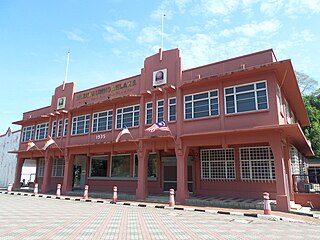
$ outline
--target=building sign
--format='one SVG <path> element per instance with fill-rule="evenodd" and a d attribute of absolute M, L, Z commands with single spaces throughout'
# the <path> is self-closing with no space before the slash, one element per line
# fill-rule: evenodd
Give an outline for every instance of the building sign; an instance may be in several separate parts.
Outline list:
<path fill-rule="evenodd" d="M 163 69 L 155 71 L 153 73 L 153 86 L 157 86 L 162 85 L 167 83 L 167 69 Z"/>
<path fill-rule="evenodd" d="M 57 109 L 56 107 L 57 110 L 64 109 L 66 104 L 66 97 L 61 97 L 59 99 L 58 97 L 57 105 Z"/>

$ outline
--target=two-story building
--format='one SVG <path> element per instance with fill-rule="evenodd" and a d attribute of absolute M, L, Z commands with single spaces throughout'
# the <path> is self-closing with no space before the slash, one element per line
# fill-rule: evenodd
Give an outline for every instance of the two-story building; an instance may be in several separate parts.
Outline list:
<path fill-rule="evenodd" d="M 286 211 L 290 209 L 289 201 L 294 201 L 294 188 L 297 183 L 292 177 L 292 171 L 304 171 L 303 156 L 314 154 L 301 129 L 310 124 L 301 96 L 293 68 L 290 60 L 278 61 L 271 49 L 182 71 L 182 62 L 179 49 L 164 51 L 160 49 L 159 53 L 145 59 L 143 67 L 138 75 L 75 93 L 75 84 L 65 82 L 56 88 L 51 101 L 51 105 L 24 113 L 22 120 L 14 123 L 22 126 L 21 139 L 15 184 L 19 181 L 21 169 L 25 159 L 32 159 L 37 162 L 37 180 L 43 193 L 54 189 L 61 182 L 63 193 L 89 184 L 91 191 L 111 191 L 115 184 L 121 192 L 135 193 L 137 199 L 143 199 L 152 194 L 160 194 L 172 188 L 176 189 L 176 201 L 182 203 L 192 194 L 197 195 L 254 198 L 262 198 L 262 192 L 269 192 L 272 199 L 276 199 L 278 210 Z M 27 142 L 30 138 L 40 149 L 49 134 L 56 142 L 44 151 L 36 148 L 26 151 Z M 146 128 L 164 120 L 171 131 L 162 131 L 148 132 Z M 117 143 L 116 139 L 125 124 L 131 133 L 123 135 Z"/>

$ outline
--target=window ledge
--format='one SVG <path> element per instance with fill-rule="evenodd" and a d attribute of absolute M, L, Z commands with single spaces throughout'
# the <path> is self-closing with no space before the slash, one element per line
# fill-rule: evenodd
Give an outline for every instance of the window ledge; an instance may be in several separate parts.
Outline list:
<path fill-rule="evenodd" d="M 270 111 L 269 109 L 265 109 L 263 110 L 258 110 L 245 112 L 233 113 L 226 114 L 223 116 L 228 117 L 239 116 L 239 115 L 254 114 L 265 113 Z"/>

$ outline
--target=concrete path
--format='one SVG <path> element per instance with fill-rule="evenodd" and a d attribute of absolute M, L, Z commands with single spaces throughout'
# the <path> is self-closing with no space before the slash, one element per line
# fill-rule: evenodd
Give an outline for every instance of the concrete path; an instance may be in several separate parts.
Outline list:
<path fill-rule="evenodd" d="M 0 194 L 0 239 L 320 239 L 320 225 L 307 223 L 279 221 L 273 221 L 250 217 L 203 212 L 172 209 L 161 209 L 153 207 L 145 207 L 76 201 L 48 198 L 43 198 L 19 195 Z"/>

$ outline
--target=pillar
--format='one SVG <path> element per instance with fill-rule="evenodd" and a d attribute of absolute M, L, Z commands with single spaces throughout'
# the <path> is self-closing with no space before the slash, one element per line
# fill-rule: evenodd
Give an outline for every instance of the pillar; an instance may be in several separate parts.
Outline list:
<path fill-rule="evenodd" d="M 146 149 L 143 148 L 145 147 L 141 142 L 139 147 L 138 154 L 138 179 L 136 193 L 136 199 L 139 200 L 144 200 L 148 194 L 148 185 L 147 187 L 148 179 L 148 165 L 149 151 Z"/>
<path fill-rule="evenodd" d="M 46 150 L 45 161 L 44 173 L 42 186 L 40 186 L 42 194 L 43 193 L 44 193 L 50 190 L 51 190 L 51 183 L 52 167 L 53 159 L 50 155 L 49 157 L 48 150 L 47 152 Z"/>
<path fill-rule="evenodd" d="M 291 201 L 292 200 L 293 202 L 294 198 L 294 186 L 292 172 L 291 162 L 290 151 L 290 145 L 288 142 L 284 147 L 284 151 L 285 165 L 286 173 L 288 177 L 288 186 L 289 184 L 288 193 Z"/>
<path fill-rule="evenodd" d="M 196 195 L 200 190 L 201 192 L 201 169 L 200 152 L 198 148 L 193 151 L 194 172 L 194 176 L 193 185 L 194 183 L 193 190 Z"/>
<path fill-rule="evenodd" d="M 175 148 L 177 163 L 177 185 L 176 198 L 176 202 L 181 204 L 185 203 L 185 199 L 189 198 L 188 183 L 188 156 L 189 148 L 185 147 L 186 148 L 180 148 L 181 144 L 178 144 Z"/>
<path fill-rule="evenodd" d="M 279 134 L 280 135 L 276 135 L 270 136 L 269 142 L 272 149 L 273 154 L 275 163 L 276 186 L 277 194 L 276 192 L 277 210 L 280 211 L 285 212 L 289 212 L 290 210 L 290 205 L 288 192 L 289 192 L 287 180 L 286 176 L 285 165 L 284 153 L 283 144 L 281 139 L 281 135 Z"/>
<path fill-rule="evenodd" d="M 14 182 L 13 187 L 14 190 L 20 188 L 20 184 L 22 169 L 24 162 L 24 158 L 18 158 L 17 161 L 16 170 Z"/>
<path fill-rule="evenodd" d="M 65 165 L 64 170 L 64 174 L 62 186 L 62 194 L 64 194 L 69 191 L 72 191 L 73 173 L 73 167 L 74 159 L 74 155 L 69 155 L 71 154 L 66 153 L 64 157 Z"/>

